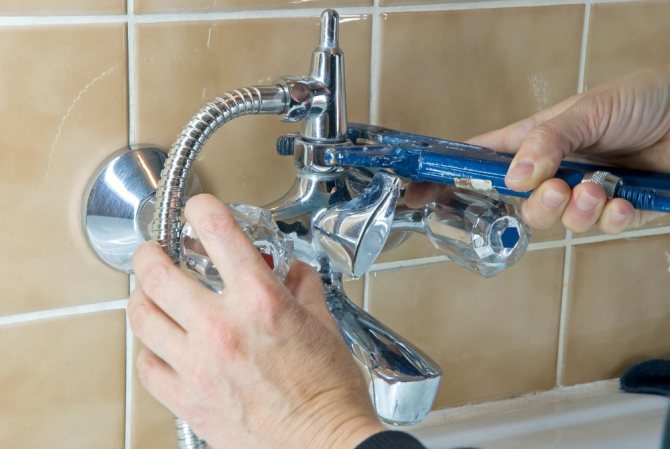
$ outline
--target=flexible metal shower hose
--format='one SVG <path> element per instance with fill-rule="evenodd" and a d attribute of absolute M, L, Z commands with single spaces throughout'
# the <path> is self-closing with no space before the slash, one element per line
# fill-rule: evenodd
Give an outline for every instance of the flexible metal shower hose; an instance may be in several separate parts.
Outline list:
<path fill-rule="evenodd" d="M 157 240 L 175 264 L 178 260 L 178 250 L 181 225 L 181 215 L 185 202 L 184 194 L 189 175 L 193 165 L 206 141 L 224 124 L 240 116 L 260 114 L 278 114 L 284 112 L 286 105 L 286 91 L 280 84 L 271 86 L 256 86 L 230 91 L 215 99 L 199 110 L 184 128 L 170 150 L 162 172 L 156 195 L 156 208 L 152 230 L 153 238 Z"/>
<path fill-rule="evenodd" d="M 279 85 L 271 86 L 254 86 L 230 91 L 215 99 L 199 110 L 184 128 L 171 148 L 162 171 L 156 195 L 156 207 L 152 229 L 152 237 L 157 240 L 172 261 L 178 264 L 179 254 L 179 239 L 181 227 L 181 217 L 185 203 L 185 190 L 191 169 L 202 148 L 207 141 L 222 125 L 240 116 L 260 114 L 279 114 L 285 111 L 287 103 L 287 96 L 285 88 Z M 177 438 L 180 449 L 205 449 L 206 443 L 197 436 L 186 422 L 176 417 Z"/>

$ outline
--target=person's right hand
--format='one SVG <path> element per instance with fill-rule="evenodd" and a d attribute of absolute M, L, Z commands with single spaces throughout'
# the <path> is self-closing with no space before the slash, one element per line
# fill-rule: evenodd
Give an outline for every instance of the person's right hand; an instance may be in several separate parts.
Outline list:
<path fill-rule="evenodd" d="M 670 64 L 656 68 L 644 70 L 599 86 L 581 95 L 577 95 L 532 116 L 503 128 L 473 138 L 468 142 L 500 151 L 516 153 L 506 177 L 506 185 L 516 191 L 535 190 L 521 208 L 524 219 L 531 226 L 541 229 L 551 228 L 559 219 L 569 229 L 579 232 L 587 231 L 596 223 L 604 233 L 618 233 L 629 227 L 638 226 L 662 214 L 635 210 L 628 201 L 621 199 L 607 200 L 603 189 L 591 183 L 582 183 L 571 190 L 565 182 L 553 177 L 562 159 L 571 154 L 577 154 L 628 167 L 658 172 L 670 172 Z M 440 196 L 440 189 L 428 184 L 416 184 L 409 187 L 405 201 L 412 207 L 420 206 Z"/>

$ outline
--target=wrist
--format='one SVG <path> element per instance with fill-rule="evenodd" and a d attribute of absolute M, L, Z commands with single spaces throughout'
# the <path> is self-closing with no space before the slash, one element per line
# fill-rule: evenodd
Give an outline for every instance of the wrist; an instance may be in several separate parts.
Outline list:
<path fill-rule="evenodd" d="M 376 418 L 366 416 L 351 420 L 342 426 L 333 433 L 331 442 L 326 447 L 330 449 L 355 449 L 363 442 L 372 436 L 387 429 Z"/>
<path fill-rule="evenodd" d="M 310 409 L 315 413 L 308 416 L 302 416 L 296 417 L 296 427 L 292 432 L 291 442 L 287 441 L 286 449 L 298 447 L 308 447 L 322 449 L 354 449 L 361 443 L 372 435 L 386 430 L 377 417 L 372 408 L 371 404 L 343 403 L 333 403 Z"/>

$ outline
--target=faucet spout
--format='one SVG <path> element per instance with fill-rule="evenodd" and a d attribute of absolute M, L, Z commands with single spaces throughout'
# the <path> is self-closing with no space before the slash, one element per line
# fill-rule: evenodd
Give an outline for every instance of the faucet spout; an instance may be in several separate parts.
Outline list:
<path fill-rule="evenodd" d="M 321 276 L 324 285 L 328 306 L 345 341 L 355 358 L 366 368 L 370 378 L 370 391 L 377 414 L 383 420 L 392 424 L 407 425 L 417 423 L 426 417 L 430 410 L 438 388 L 442 373 L 437 363 L 419 349 L 401 337 L 363 310 L 351 302 L 343 291 L 341 274 L 322 271 Z"/>

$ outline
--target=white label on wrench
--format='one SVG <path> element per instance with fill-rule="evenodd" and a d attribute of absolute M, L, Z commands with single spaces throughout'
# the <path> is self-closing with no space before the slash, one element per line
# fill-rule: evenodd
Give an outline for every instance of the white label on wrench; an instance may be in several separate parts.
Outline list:
<path fill-rule="evenodd" d="M 477 191 L 484 193 L 489 193 L 495 190 L 490 180 L 475 179 L 459 178 L 454 178 L 454 185 L 459 188 Z"/>

